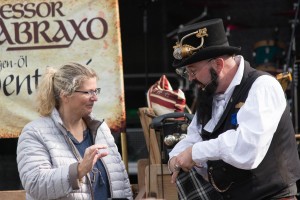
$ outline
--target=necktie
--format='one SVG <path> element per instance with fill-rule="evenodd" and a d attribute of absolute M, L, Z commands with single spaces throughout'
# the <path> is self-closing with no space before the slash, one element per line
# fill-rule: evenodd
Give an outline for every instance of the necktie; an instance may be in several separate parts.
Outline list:
<path fill-rule="evenodd" d="M 226 103 L 225 99 L 225 95 L 223 94 L 219 94 L 214 97 L 213 104 L 212 113 L 212 117 L 205 126 L 204 129 L 209 132 L 212 132 L 219 120 L 223 113 L 225 109 Z"/>
<path fill-rule="evenodd" d="M 212 116 L 214 123 L 215 124 L 217 124 L 224 111 L 225 107 L 225 96 L 224 94 L 220 94 L 216 96 L 215 95 L 214 102 L 214 106 Z"/>

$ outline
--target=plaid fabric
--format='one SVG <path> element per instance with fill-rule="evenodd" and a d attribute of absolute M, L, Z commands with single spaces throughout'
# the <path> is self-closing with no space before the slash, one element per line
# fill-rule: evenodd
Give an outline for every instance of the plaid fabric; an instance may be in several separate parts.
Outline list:
<path fill-rule="evenodd" d="M 194 168 L 188 172 L 181 171 L 178 176 L 176 182 L 179 198 L 181 200 L 221 200 L 223 199 L 221 195 L 214 189 L 210 183 L 205 180 L 202 176 L 198 174 L 196 170 Z"/>

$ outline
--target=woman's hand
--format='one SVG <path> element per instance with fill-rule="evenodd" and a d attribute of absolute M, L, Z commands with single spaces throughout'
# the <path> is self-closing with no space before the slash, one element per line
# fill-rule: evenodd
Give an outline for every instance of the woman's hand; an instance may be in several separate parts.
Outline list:
<path fill-rule="evenodd" d="M 106 145 L 96 144 L 86 148 L 83 159 L 79 162 L 78 167 L 78 178 L 80 179 L 84 177 L 88 172 L 90 172 L 97 161 L 99 159 L 108 155 L 108 151 L 106 151 L 107 147 Z"/>

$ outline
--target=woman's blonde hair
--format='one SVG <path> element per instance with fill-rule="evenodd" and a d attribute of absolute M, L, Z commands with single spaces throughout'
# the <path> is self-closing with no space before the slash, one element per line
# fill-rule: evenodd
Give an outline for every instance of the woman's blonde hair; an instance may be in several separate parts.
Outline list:
<path fill-rule="evenodd" d="M 40 115 L 45 116 L 49 116 L 54 108 L 58 108 L 60 100 L 60 95 L 72 95 L 81 85 L 83 81 L 92 78 L 96 77 L 98 80 L 98 77 L 95 71 L 86 65 L 82 65 L 77 63 L 69 63 L 64 65 L 57 69 L 51 67 L 47 67 L 46 71 L 41 80 L 40 84 L 38 85 L 37 96 L 37 110 Z"/>

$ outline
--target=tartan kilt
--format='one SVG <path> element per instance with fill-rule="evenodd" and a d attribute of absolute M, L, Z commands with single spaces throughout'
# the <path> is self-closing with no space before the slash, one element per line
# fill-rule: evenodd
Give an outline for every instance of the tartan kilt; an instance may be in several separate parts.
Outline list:
<path fill-rule="evenodd" d="M 223 199 L 221 195 L 213 188 L 211 184 L 207 181 L 199 174 L 197 172 L 194 168 L 188 172 L 180 171 L 176 180 L 176 184 L 178 192 L 178 198 L 181 200 L 221 200 Z"/>

